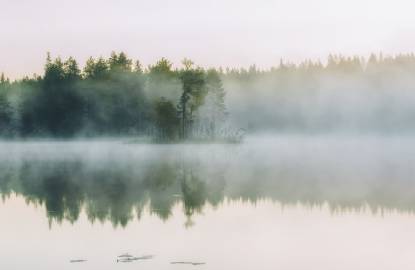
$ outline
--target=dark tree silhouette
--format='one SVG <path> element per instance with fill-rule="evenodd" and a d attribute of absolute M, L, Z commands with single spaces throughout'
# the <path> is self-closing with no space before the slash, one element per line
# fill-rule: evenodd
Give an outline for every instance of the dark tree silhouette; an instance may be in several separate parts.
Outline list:
<path fill-rule="evenodd" d="M 194 122 L 201 117 L 197 112 L 203 105 L 208 92 L 212 92 L 217 113 L 224 112 L 224 90 L 218 73 L 193 67 L 193 62 L 187 59 L 183 61 L 184 69 L 173 69 L 172 63 L 164 58 L 144 70 L 139 61 L 133 61 L 124 53 L 112 52 L 108 59 L 101 57 L 88 59 L 82 71 L 74 58 L 70 57 L 65 60 L 54 58 L 48 53 L 43 75 L 11 82 L 2 74 L 0 78 L 0 119 L 1 135 L 11 134 L 24 137 L 49 137 L 68 138 L 76 136 L 115 136 L 156 135 L 154 139 L 167 142 L 188 139 L 192 131 Z M 215 123 L 221 119 L 215 116 Z"/>

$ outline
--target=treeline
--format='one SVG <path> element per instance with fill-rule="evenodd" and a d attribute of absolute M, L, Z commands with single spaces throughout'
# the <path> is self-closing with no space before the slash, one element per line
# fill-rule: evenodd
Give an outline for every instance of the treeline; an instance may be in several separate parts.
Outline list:
<path fill-rule="evenodd" d="M 348 57 L 337 55 L 330 55 L 324 63 L 317 61 L 307 61 L 297 64 L 281 61 L 279 66 L 266 70 L 262 70 L 253 66 L 248 69 L 226 69 L 222 76 L 227 95 L 227 107 L 230 112 L 230 119 L 233 125 L 244 128 L 250 131 L 307 132 L 363 132 L 398 133 L 415 131 L 415 54 L 404 54 L 392 56 L 377 55 L 373 54 L 366 58 L 356 56 Z"/>
<path fill-rule="evenodd" d="M 89 59 L 82 70 L 73 57 L 66 60 L 47 58 L 44 75 L 10 82 L 3 74 L 0 78 L 0 134 L 4 137 L 48 137 L 99 136 L 124 136 L 147 135 L 159 141 L 171 141 L 191 139 L 229 139 L 238 141 L 241 135 L 237 130 L 241 128 L 248 131 L 288 131 L 303 132 L 360 131 L 398 132 L 415 131 L 415 54 L 393 56 L 373 55 L 366 59 L 358 57 L 329 56 L 326 62 L 308 61 L 298 64 L 282 62 L 276 67 L 262 71 L 254 66 L 247 69 L 205 69 L 195 66 L 190 60 L 184 59 L 182 69 L 173 68 L 171 62 L 163 58 L 155 64 L 144 68 L 138 61 L 134 62 L 123 53 L 114 53 L 108 58 Z"/>
<path fill-rule="evenodd" d="M 134 62 L 123 53 L 114 53 L 108 58 L 88 59 L 82 71 L 75 59 L 71 57 L 64 61 L 60 58 L 52 59 L 48 53 L 43 76 L 35 76 L 11 82 L 2 74 L 0 78 L 0 135 L 11 137 L 55 137 L 66 138 L 76 136 L 118 136 L 149 135 L 158 140 L 183 140 L 198 137 L 213 139 L 218 135 L 220 126 L 225 118 L 225 93 L 219 73 L 214 70 L 205 70 L 199 67 L 195 67 L 192 61 L 185 58 L 182 69 L 173 69 L 171 62 L 164 58 L 144 70 L 139 61 Z"/>

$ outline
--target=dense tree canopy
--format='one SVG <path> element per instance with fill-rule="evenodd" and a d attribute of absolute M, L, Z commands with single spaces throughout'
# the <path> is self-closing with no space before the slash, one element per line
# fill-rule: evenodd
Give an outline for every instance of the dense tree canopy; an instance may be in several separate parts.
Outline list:
<path fill-rule="evenodd" d="M 247 69 L 204 69 L 195 65 L 190 59 L 184 59 L 181 68 L 175 68 L 172 62 L 164 58 L 144 68 L 139 61 L 133 61 L 124 53 L 113 53 L 108 57 L 89 58 L 81 68 L 73 57 L 66 59 L 47 57 L 43 75 L 11 81 L 4 74 L 0 74 L 0 137 L 49 137 L 70 138 L 76 136 L 128 136 L 147 135 L 158 141 L 173 141 L 193 139 L 219 140 L 224 137 L 238 137 L 235 127 L 253 131 L 263 130 L 290 131 L 307 131 L 360 130 L 398 132 L 402 130 L 414 130 L 415 104 L 415 55 L 411 54 L 391 56 L 373 55 L 367 58 L 330 55 L 325 63 L 309 61 L 293 64 L 281 61 L 279 65 L 264 71 L 253 66 Z"/>
<path fill-rule="evenodd" d="M 134 62 L 124 53 L 113 52 L 109 58 L 89 58 L 82 71 L 73 57 L 63 60 L 59 57 L 54 59 L 48 54 L 46 61 L 44 75 L 11 82 L 2 74 L 0 78 L 0 131 L 2 136 L 47 137 L 69 138 L 75 136 L 117 136 L 150 135 L 156 140 L 171 141 L 189 138 L 192 134 L 192 123 L 198 110 L 203 104 L 209 88 L 207 84 L 208 72 L 185 61 L 184 69 L 173 69 L 171 62 L 164 58 L 144 71 L 139 61 Z"/>

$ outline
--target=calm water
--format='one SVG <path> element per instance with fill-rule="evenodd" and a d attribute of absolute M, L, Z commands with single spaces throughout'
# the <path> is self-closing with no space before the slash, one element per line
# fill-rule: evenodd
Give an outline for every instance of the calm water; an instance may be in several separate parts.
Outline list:
<path fill-rule="evenodd" d="M 127 144 L 117 141 L 0 143 L 0 191 L 2 198 L 0 205 L 0 269 L 266 269 L 413 269 L 415 244 L 415 140 L 409 137 L 295 136 L 250 138 L 243 145 L 159 145 Z M 155 255 L 151 259 L 117 263 L 117 255 L 128 253 L 136 256 Z M 195 266 L 170 263 L 179 261 L 202 262 L 207 264 Z M 84 258 L 87 262 L 69 263 Z"/>

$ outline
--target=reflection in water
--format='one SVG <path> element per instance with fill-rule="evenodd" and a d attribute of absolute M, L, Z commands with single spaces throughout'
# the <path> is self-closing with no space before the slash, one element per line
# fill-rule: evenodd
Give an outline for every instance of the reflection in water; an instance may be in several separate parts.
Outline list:
<path fill-rule="evenodd" d="M 114 226 L 125 226 L 134 218 L 139 219 L 144 210 L 148 209 L 153 214 L 165 220 L 171 216 L 173 207 L 180 203 L 188 219 L 186 226 L 192 225 L 192 216 L 201 212 L 207 204 L 217 207 L 226 200 L 240 200 L 253 203 L 263 199 L 278 201 L 282 205 L 299 203 L 313 207 L 327 203 L 333 211 L 361 210 L 367 206 L 374 212 L 385 210 L 415 211 L 415 182 L 411 177 L 415 172 L 412 166 L 415 152 L 409 147 L 402 148 L 401 140 L 390 139 L 386 141 L 368 140 L 351 141 L 322 139 L 310 141 L 269 141 L 253 142 L 238 146 L 126 145 L 115 143 L 72 143 L 2 144 L 0 156 L 0 190 L 4 201 L 13 193 L 23 196 L 28 204 L 44 205 L 50 222 L 76 221 L 84 210 L 90 222 L 110 220 Z"/>

